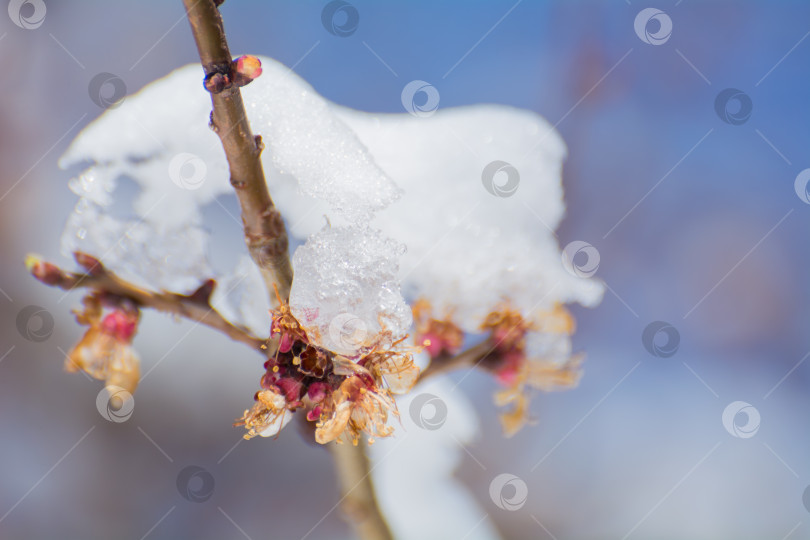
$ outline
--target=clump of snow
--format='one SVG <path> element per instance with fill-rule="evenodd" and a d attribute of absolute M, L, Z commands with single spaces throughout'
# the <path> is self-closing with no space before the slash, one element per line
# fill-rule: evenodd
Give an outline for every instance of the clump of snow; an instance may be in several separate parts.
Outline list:
<path fill-rule="evenodd" d="M 404 196 L 374 222 L 380 229 L 409 246 L 402 265 L 403 284 L 410 295 L 427 297 L 440 314 L 452 311 L 458 324 L 467 331 L 476 331 L 486 315 L 501 301 L 507 300 L 527 317 L 556 303 L 578 302 L 590 306 L 600 301 L 603 287 L 597 281 L 579 278 L 565 271 L 560 262 L 559 248 L 553 231 L 563 216 L 561 170 L 566 151 L 563 141 L 549 123 L 533 112 L 497 105 L 478 105 L 438 111 L 428 119 L 405 114 L 391 115 L 364 113 L 341 107 L 338 113 L 364 143 L 386 173 L 403 188 Z"/>
<path fill-rule="evenodd" d="M 258 268 L 246 253 L 240 257 L 233 272 L 219 278 L 218 285 L 215 289 L 210 300 L 211 305 L 227 320 L 241 324 L 258 336 L 267 335 L 271 323 L 270 308 L 271 310 L 270 297 L 264 293 L 264 284 Z"/>
<path fill-rule="evenodd" d="M 265 59 L 265 65 L 270 64 L 270 71 L 266 67 L 260 80 L 262 84 L 245 88 L 251 124 L 270 147 L 265 155 L 271 159 L 273 168 L 296 179 L 301 193 L 328 202 L 332 209 L 353 223 L 364 223 L 370 220 L 373 212 L 381 210 L 399 197 L 400 190 L 381 169 L 353 132 L 333 111 L 333 105 L 318 94 L 305 82 L 276 62 Z"/>
<path fill-rule="evenodd" d="M 323 347 L 348 356 L 356 356 L 364 349 L 379 343 L 379 339 L 389 335 L 388 342 L 407 333 L 412 321 L 411 310 L 400 294 L 397 276 L 399 256 L 404 252 L 404 246 L 384 236 L 380 232 L 361 226 L 333 227 L 327 226 L 320 232 L 311 236 L 305 245 L 298 248 L 293 258 L 295 277 L 289 301 L 294 315 L 306 328 L 310 338 Z"/>
<path fill-rule="evenodd" d="M 388 324 L 399 333 L 407 323 L 398 281 L 411 299 L 427 296 L 441 316 L 449 312 L 465 331 L 476 331 L 485 315 L 504 300 L 528 317 L 557 303 L 579 302 L 591 306 L 600 301 L 603 289 L 598 280 L 574 276 L 563 269 L 555 230 L 564 212 L 560 174 L 566 147 L 553 127 L 533 112 L 493 104 L 439 110 L 429 117 L 358 112 L 329 103 L 285 66 L 262 57 L 264 74 L 242 90 L 251 125 L 267 146 L 262 157 L 271 193 L 295 238 L 310 240 L 293 259 L 296 276 L 292 292 L 293 311 L 327 340 L 331 323 L 338 317 L 359 319 L 332 331 L 344 345 Z M 63 157 L 61 164 L 93 163 L 71 185 L 81 199 L 62 239 L 65 252 L 80 246 L 118 272 L 123 270 L 156 287 L 173 288 L 210 274 L 200 208 L 231 190 L 225 158 L 217 137 L 208 127 L 210 98 L 201 86 L 202 69 L 194 64 L 173 72 L 104 114 L 82 131 Z M 266 304 L 251 299 L 266 295 L 260 280 L 246 279 L 229 296 L 221 286 L 216 301 L 242 323 L 266 320 Z M 129 224 L 107 211 L 116 196 L 115 179 L 123 174 L 134 179 L 142 189 L 133 206 L 144 227 L 139 239 L 115 245 L 116 236 L 128 231 Z M 156 276 L 163 259 L 182 253 L 183 262 Z M 103 223 L 113 233 L 87 234 L 94 222 Z M 229 283 L 246 275 L 243 267 L 225 278 Z M 152 255 L 144 265 L 137 262 L 146 251 Z M 322 228 L 326 214 L 335 228 Z M 393 244 L 408 246 L 404 254 Z M 361 263 L 364 257 L 380 264 Z"/>
<path fill-rule="evenodd" d="M 95 255 L 106 263 L 113 262 L 121 277 L 148 288 L 187 292 L 194 290 L 213 273 L 203 255 L 208 240 L 206 232 L 196 226 L 182 226 L 176 227 L 139 220 L 116 219 L 89 199 L 80 199 L 68 220 L 62 239 L 62 248 L 66 253 L 83 252 Z"/>
<path fill-rule="evenodd" d="M 462 393 L 454 391 L 454 385 L 445 377 L 440 376 L 419 385 L 408 394 L 397 398 L 397 405 L 401 415 L 402 429 L 392 438 L 377 440 L 369 450 L 372 466 L 372 475 L 379 503 L 395 536 L 403 540 L 431 538 L 466 538 L 470 540 L 496 539 L 500 537 L 487 513 L 454 474 L 467 455 L 466 446 L 474 453 L 473 443 L 480 433 L 480 428 L 474 407 Z"/>

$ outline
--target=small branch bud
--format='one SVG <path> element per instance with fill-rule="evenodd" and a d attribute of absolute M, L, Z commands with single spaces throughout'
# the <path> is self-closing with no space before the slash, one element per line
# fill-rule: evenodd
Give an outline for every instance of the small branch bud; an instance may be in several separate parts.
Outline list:
<path fill-rule="evenodd" d="M 227 73 L 213 72 L 208 74 L 204 80 L 204 86 L 206 90 L 213 94 L 217 94 L 222 92 L 232 86 L 231 76 Z"/>
<path fill-rule="evenodd" d="M 259 155 L 265 149 L 265 145 L 263 142 L 261 135 L 256 135 L 255 134 L 254 139 L 256 150 L 256 154 Z"/>
<path fill-rule="evenodd" d="M 195 291 L 186 297 L 191 301 L 206 306 L 210 306 L 210 298 L 216 286 L 216 281 L 213 279 L 208 279 Z"/>
<path fill-rule="evenodd" d="M 261 62 L 257 57 L 249 55 L 242 55 L 233 62 L 234 82 L 233 80 L 234 85 L 240 87 L 248 84 L 261 75 L 262 71 Z"/>
<path fill-rule="evenodd" d="M 98 276 L 103 274 L 105 270 L 99 259 L 86 253 L 80 252 L 75 252 L 74 257 L 77 263 L 86 270 L 89 275 Z"/>
<path fill-rule="evenodd" d="M 58 285 L 64 281 L 66 277 L 62 270 L 53 264 L 45 261 L 40 256 L 33 254 L 28 254 L 25 259 L 26 269 L 38 280 L 47 285 Z"/>

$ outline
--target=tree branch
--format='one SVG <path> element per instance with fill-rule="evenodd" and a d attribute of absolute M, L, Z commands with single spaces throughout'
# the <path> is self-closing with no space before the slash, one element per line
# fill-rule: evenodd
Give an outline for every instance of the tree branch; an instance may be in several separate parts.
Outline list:
<path fill-rule="evenodd" d="M 341 505 L 359 537 L 364 540 L 392 540 L 393 537 L 384 519 L 375 497 L 371 476 L 370 465 L 364 442 L 358 445 L 330 443 L 328 446 L 334 460 L 341 492 Z"/>
<path fill-rule="evenodd" d="M 81 253 L 75 253 L 76 261 L 86 269 L 87 273 L 74 273 L 65 271 L 52 264 L 31 256 L 25 261 L 29 270 L 41 283 L 67 290 L 86 288 L 95 289 L 114 295 L 128 298 L 140 307 L 152 308 L 167 313 L 193 320 L 222 332 L 232 339 L 260 351 L 265 349 L 266 341 L 252 335 L 248 330 L 235 326 L 229 322 L 210 306 L 209 300 L 215 286 L 215 280 L 208 280 L 190 296 L 166 292 L 152 292 L 124 280 L 108 270 L 94 257 Z"/>
<path fill-rule="evenodd" d="M 419 379 L 420 382 L 430 377 L 462 367 L 473 367 L 486 360 L 495 349 L 490 339 L 488 339 L 454 356 L 441 356 L 432 360 L 428 367 L 421 372 Z"/>
<path fill-rule="evenodd" d="M 211 93 L 213 108 L 211 115 L 211 127 L 220 138 L 230 167 L 230 181 L 234 188 L 241 207 L 245 238 L 251 257 L 260 269 L 272 304 L 276 303 L 272 285 L 277 285 L 282 300 L 288 300 L 293 273 L 288 253 L 288 237 L 282 217 L 270 197 L 260 159 L 263 144 L 260 137 L 252 135 L 239 88 L 233 82 L 236 75 L 232 59 L 225 36 L 222 20 L 214 0 L 183 0 L 205 74 L 205 86 Z"/>

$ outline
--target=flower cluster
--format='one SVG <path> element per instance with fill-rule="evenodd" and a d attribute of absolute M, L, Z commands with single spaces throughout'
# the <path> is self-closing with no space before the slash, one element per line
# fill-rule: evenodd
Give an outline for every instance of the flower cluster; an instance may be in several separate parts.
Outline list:
<path fill-rule="evenodd" d="M 264 363 L 265 372 L 261 379 L 261 390 L 256 393 L 254 405 L 244 413 L 235 425 L 243 425 L 247 430 L 246 438 L 275 435 L 291 420 L 292 414 L 300 409 L 306 412 L 306 420 L 315 423 L 315 440 L 322 445 L 332 441 L 357 443 L 362 433 L 366 433 L 370 444 L 376 437 L 385 437 L 393 433 L 393 427 L 388 424 L 389 416 L 398 414 L 392 394 L 406 392 L 416 383 L 420 369 L 414 365 L 410 352 L 398 340 L 388 349 L 373 347 L 356 358 L 349 358 L 315 345 L 290 311 L 288 303 L 281 303 L 279 308 L 272 312 L 271 338 L 278 342 L 275 354 Z"/>

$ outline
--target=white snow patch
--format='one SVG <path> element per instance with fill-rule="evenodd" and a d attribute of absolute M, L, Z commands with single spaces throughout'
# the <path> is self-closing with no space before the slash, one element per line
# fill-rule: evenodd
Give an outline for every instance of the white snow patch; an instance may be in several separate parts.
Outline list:
<path fill-rule="evenodd" d="M 442 375 L 418 385 L 410 394 L 396 398 L 403 425 L 392 438 L 378 439 L 370 449 L 372 464 L 372 475 L 379 503 L 396 538 L 403 540 L 417 539 L 464 538 L 471 540 L 496 539 L 500 537 L 488 515 L 488 509 L 482 508 L 461 482 L 453 474 L 466 457 L 465 446 L 472 446 L 481 429 L 471 403 L 459 392 L 454 392 L 452 382 Z M 446 410 L 446 421 L 437 429 L 424 429 L 415 423 L 414 418 L 422 424 L 420 414 L 431 420 L 441 413 Z M 424 394 L 430 394 L 430 402 L 420 407 L 411 406 L 425 401 Z"/>

